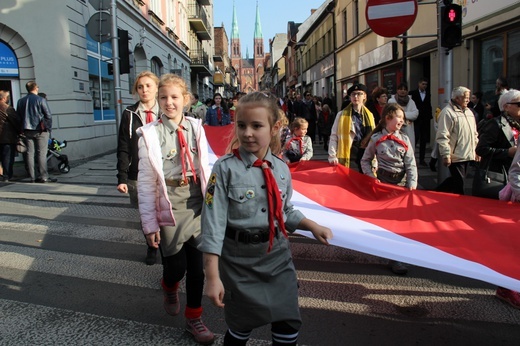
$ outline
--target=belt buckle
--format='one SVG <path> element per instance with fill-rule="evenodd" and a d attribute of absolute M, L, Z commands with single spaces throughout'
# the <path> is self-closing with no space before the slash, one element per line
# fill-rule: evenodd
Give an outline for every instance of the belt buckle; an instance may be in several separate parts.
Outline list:
<path fill-rule="evenodd" d="M 184 186 L 188 185 L 188 180 L 186 177 L 185 179 L 179 180 L 179 185 L 180 187 L 184 187 Z"/>
<path fill-rule="evenodd" d="M 262 238 L 260 233 L 256 233 L 254 234 L 250 234 L 250 243 L 253 244 L 259 244 L 261 242 Z"/>

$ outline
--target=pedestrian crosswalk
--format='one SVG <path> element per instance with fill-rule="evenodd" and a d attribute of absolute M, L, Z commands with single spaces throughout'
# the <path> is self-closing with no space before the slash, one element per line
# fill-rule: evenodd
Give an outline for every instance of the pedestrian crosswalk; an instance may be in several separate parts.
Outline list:
<path fill-rule="evenodd" d="M 115 170 L 109 175 L 104 171 L 94 172 L 87 167 L 73 167 L 70 174 L 59 177 L 59 183 L 39 185 L 19 182 L 0 185 L 0 345 L 196 345 L 190 335 L 184 331 L 184 318 L 168 316 L 162 308 L 162 294 L 159 282 L 162 274 L 162 265 L 147 266 L 144 262 L 146 248 L 139 226 L 138 212 L 130 207 L 127 196 L 119 194 L 115 188 Z M 449 334 L 449 344 L 485 344 L 500 337 L 498 344 L 518 344 L 520 340 L 520 313 L 493 298 L 494 287 L 480 282 L 413 266 L 408 276 L 398 277 L 389 272 L 383 259 L 342 248 L 317 245 L 315 241 L 295 234 L 291 238 L 291 247 L 299 279 L 300 304 L 304 323 L 300 334 L 299 345 L 345 345 L 351 339 L 353 345 L 376 344 L 416 344 L 417 340 L 433 340 L 421 344 L 431 345 L 443 343 L 442 333 Z M 218 336 L 215 345 L 220 345 L 226 329 L 223 311 L 213 306 L 205 296 L 203 302 L 205 323 Z M 249 345 L 270 345 L 270 330 L 268 326 L 255 331 Z M 393 331 L 392 326 L 411 323 L 419 327 L 402 343 L 397 343 L 401 334 Z M 96 165 L 115 168 L 115 157 L 109 156 L 97 160 Z M 486 332 L 478 325 L 493 325 L 497 332 Z M 185 287 L 181 284 L 181 303 L 185 303 Z"/>

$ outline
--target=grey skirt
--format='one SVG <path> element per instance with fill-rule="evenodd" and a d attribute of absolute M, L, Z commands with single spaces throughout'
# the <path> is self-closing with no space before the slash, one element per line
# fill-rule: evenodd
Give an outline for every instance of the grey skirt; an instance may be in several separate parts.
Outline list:
<path fill-rule="evenodd" d="M 301 322 L 298 300 L 298 286 L 295 267 L 293 263 L 288 240 L 279 233 L 274 240 L 271 252 L 267 254 L 268 242 L 256 244 L 245 244 L 226 237 L 224 241 L 223 250 L 220 259 L 220 276 L 225 288 L 224 302 L 225 306 L 225 317 L 228 327 L 237 331 L 247 331 L 273 322 L 286 321 L 295 329 L 299 329 Z"/>
<path fill-rule="evenodd" d="M 203 200 L 200 183 L 191 182 L 187 186 L 173 187 L 167 186 L 168 197 L 172 205 L 172 209 L 176 222 L 176 226 L 160 226 L 160 232 L 161 240 L 160 245 L 163 257 L 173 256 L 178 253 L 182 247 L 184 243 L 188 242 L 196 248 L 200 241 L 201 231 L 201 215 Z"/>

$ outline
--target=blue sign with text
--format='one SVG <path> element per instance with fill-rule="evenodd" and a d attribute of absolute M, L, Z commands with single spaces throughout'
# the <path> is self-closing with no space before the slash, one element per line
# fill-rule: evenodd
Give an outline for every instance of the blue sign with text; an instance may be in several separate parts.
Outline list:
<path fill-rule="evenodd" d="M 16 56 L 10 47 L 5 44 L 0 42 L 0 77 L 19 77 L 18 61 Z"/>

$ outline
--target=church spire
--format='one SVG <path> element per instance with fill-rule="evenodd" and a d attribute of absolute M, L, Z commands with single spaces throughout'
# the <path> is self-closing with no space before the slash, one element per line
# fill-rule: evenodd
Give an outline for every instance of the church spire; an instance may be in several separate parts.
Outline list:
<path fill-rule="evenodd" d="M 236 10 L 234 0 L 233 2 L 233 11 L 232 24 L 231 39 L 239 39 L 239 34 L 238 23 L 236 14 Z"/>
<path fill-rule="evenodd" d="M 260 16 L 258 4 L 258 2 L 257 0 L 256 13 L 255 27 L 254 34 L 254 39 L 260 38 L 259 39 L 263 38 L 262 33 L 261 25 L 260 20 Z"/>

